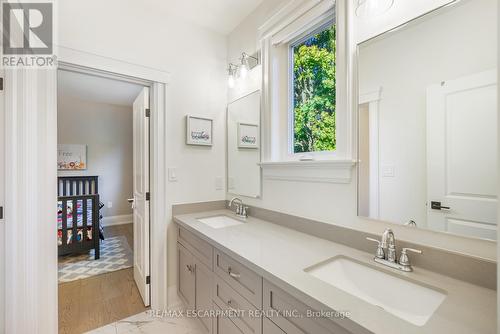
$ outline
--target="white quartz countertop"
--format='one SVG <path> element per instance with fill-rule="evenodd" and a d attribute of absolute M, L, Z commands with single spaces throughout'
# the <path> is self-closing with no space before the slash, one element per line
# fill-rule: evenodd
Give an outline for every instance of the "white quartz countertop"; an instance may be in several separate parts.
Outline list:
<path fill-rule="evenodd" d="M 235 216 L 230 210 L 221 210 L 182 215 L 173 218 L 177 223 L 261 275 L 267 280 L 284 289 L 292 295 L 313 308 L 330 309 L 336 311 L 349 311 L 351 320 L 338 320 L 339 324 L 354 332 L 368 332 L 386 334 L 438 333 L 469 334 L 496 333 L 496 291 L 477 286 L 416 267 L 412 273 L 405 273 L 374 263 L 372 254 L 319 238 L 255 218 L 249 217 L 244 224 L 218 229 L 211 228 L 197 219 L 219 215 Z M 307 273 L 304 269 L 337 256 L 345 256 L 418 283 L 446 291 L 446 298 L 426 324 L 420 327 L 403 320 L 377 307 L 320 280 Z M 394 298 L 406 298 L 395 291 Z"/>

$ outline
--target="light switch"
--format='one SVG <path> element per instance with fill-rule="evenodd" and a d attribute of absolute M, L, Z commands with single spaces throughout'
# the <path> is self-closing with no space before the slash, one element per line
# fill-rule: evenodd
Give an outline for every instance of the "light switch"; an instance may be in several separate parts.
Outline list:
<path fill-rule="evenodd" d="M 394 165 L 384 165 L 386 166 L 382 166 L 382 177 L 395 177 L 395 169 Z"/>
<path fill-rule="evenodd" d="M 108 201 L 107 204 L 107 208 L 112 208 L 113 204 L 111 201 Z"/>
<path fill-rule="evenodd" d="M 168 178 L 169 182 L 176 182 L 178 180 L 176 168 L 174 167 L 170 167 L 172 168 L 168 168 Z"/>
<path fill-rule="evenodd" d="M 223 178 L 221 177 L 216 177 L 215 182 L 215 186 L 216 190 L 223 190 Z"/>

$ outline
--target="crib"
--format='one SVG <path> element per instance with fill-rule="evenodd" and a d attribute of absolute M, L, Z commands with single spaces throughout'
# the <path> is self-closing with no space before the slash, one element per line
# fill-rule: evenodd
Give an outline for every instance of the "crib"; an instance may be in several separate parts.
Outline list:
<path fill-rule="evenodd" d="M 59 256 L 82 253 L 95 249 L 95 260 L 99 259 L 100 255 L 99 222 L 100 215 L 99 210 L 98 176 L 65 176 L 63 177 L 58 177 L 58 214 L 57 221 L 58 227 L 57 231 L 58 249 Z"/>

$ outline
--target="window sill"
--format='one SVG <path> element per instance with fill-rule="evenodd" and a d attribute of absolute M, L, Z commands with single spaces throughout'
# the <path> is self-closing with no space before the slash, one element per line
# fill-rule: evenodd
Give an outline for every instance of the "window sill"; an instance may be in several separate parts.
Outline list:
<path fill-rule="evenodd" d="M 357 162 L 353 160 L 317 160 L 313 161 L 287 161 L 265 162 L 259 163 L 263 171 L 263 180 L 288 181 L 304 182 L 315 183 L 336 183 L 347 184 L 351 182 L 353 168 Z"/>

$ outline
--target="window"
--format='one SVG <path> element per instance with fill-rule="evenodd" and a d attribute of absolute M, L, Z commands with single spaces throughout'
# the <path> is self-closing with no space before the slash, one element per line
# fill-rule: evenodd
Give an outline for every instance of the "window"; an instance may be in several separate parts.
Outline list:
<path fill-rule="evenodd" d="M 336 151 L 336 24 L 329 23 L 302 38 L 290 46 L 291 58 L 291 97 L 292 101 L 291 106 L 291 152 L 298 153 Z"/>

